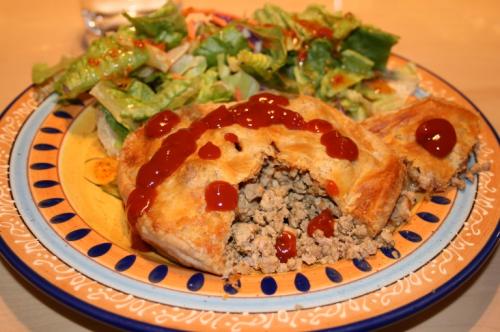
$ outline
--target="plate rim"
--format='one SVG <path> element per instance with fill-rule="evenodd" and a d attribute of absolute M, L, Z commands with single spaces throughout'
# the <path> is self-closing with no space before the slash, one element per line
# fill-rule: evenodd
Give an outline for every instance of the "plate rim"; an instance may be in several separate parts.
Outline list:
<path fill-rule="evenodd" d="M 485 244 L 473 259 L 459 272 L 433 292 L 427 294 L 391 311 L 356 322 L 351 323 L 333 328 L 327 328 L 319 331 L 337 331 L 341 329 L 357 330 L 374 329 L 396 322 L 427 307 L 448 295 L 478 271 L 481 267 L 495 251 L 500 239 L 500 218 L 494 230 Z M 31 283 L 48 295 L 75 310 L 93 319 L 115 327 L 146 331 L 179 331 L 176 329 L 155 325 L 126 317 L 106 310 L 88 303 L 65 291 L 45 279 L 25 263 L 22 259 L 17 256 L 0 235 L 0 253 L 15 271 Z M 472 100 L 447 80 L 433 71 L 403 56 L 393 53 L 392 55 L 403 60 L 414 63 L 419 68 L 427 72 L 444 83 L 468 102 L 480 115 L 482 119 L 488 126 L 499 144 L 500 140 L 499 135 L 489 120 Z M 17 95 L 0 113 L 0 120 L 21 97 L 35 85 L 31 84 Z M 42 244 L 44 248 L 48 249 Z"/>

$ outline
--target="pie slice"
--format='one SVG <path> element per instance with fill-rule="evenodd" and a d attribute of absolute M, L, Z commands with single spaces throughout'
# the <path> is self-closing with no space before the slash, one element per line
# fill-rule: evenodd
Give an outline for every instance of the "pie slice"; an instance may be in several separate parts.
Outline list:
<path fill-rule="evenodd" d="M 436 98 L 428 98 L 401 110 L 378 115 L 365 120 L 362 125 L 377 135 L 399 156 L 404 160 L 408 167 L 409 178 L 422 190 L 429 192 L 445 190 L 454 183 L 458 174 L 466 169 L 469 156 L 478 142 L 479 126 L 478 116 L 470 111 L 456 104 Z"/>
<path fill-rule="evenodd" d="M 134 228 L 142 239 L 168 257 L 188 266 L 218 274 L 228 274 L 228 241 L 245 235 L 254 239 L 255 234 L 248 235 L 248 227 L 238 224 L 242 232 L 232 229 L 233 222 L 248 218 L 241 195 L 246 197 L 249 204 L 258 204 L 265 211 L 274 199 L 263 194 L 265 188 L 255 183 L 255 178 L 267 169 L 285 169 L 293 174 L 290 186 L 284 185 L 279 178 L 269 178 L 267 187 L 275 191 L 286 191 L 278 195 L 283 202 L 281 223 L 266 233 L 268 258 L 274 262 L 285 230 L 289 230 L 293 237 L 302 236 L 309 220 L 300 227 L 293 228 L 289 209 L 293 183 L 300 180 L 313 189 L 297 189 L 293 193 L 299 200 L 316 202 L 316 209 L 324 209 L 322 215 L 328 219 L 337 207 L 342 215 L 351 218 L 342 222 L 364 225 L 358 237 L 374 238 L 386 224 L 400 194 L 405 175 L 405 168 L 396 155 L 376 136 L 335 109 L 314 98 L 303 96 L 288 100 L 281 96 L 265 93 L 252 97 L 248 102 L 224 105 L 208 104 L 188 107 L 178 112 L 182 116 L 171 122 L 174 117 L 169 111 L 157 116 L 164 122 L 148 123 L 127 137 L 119 159 L 118 184 Z M 168 133 L 155 138 L 155 130 L 168 127 Z M 263 222 L 272 225 L 268 215 L 261 215 Z M 137 210 L 135 200 L 143 202 Z M 318 193 L 321 197 L 311 198 L 312 193 Z M 264 164 L 274 166 L 263 169 Z M 323 236 L 329 232 L 318 232 Z"/>

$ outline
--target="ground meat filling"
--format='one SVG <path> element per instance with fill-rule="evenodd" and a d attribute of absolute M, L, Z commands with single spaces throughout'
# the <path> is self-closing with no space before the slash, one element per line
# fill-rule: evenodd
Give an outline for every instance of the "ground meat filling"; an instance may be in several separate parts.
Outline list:
<path fill-rule="evenodd" d="M 247 274 L 257 271 L 266 273 L 281 272 L 300 269 L 303 263 L 308 265 L 316 263 L 332 263 L 342 258 L 353 259 L 375 254 L 377 249 L 392 243 L 392 232 L 385 228 L 376 239 L 371 239 L 368 235 L 366 227 L 349 216 L 341 216 L 340 210 L 321 187 L 310 177 L 309 173 L 290 168 L 274 160 L 267 160 L 261 171 L 254 180 L 240 185 L 238 208 L 236 219 L 232 226 L 231 235 L 227 249 L 226 275 L 237 273 Z M 296 236 L 297 257 L 287 259 L 286 263 L 281 263 L 276 255 L 275 243 L 277 238 L 285 230 Z M 328 208 L 334 217 L 334 235 L 326 238 L 321 230 L 316 230 L 312 237 L 308 235 L 307 228 L 310 221 Z"/>

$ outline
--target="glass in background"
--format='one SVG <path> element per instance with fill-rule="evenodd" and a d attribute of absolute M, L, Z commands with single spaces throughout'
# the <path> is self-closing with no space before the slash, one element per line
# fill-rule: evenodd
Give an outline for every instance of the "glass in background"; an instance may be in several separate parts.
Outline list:
<path fill-rule="evenodd" d="M 165 4 L 166 0 L 81 0 L 81 12 L 86 29 L 85 40 L 88 43 L 97 37 L 104 35 L 107 31 L 111 31 L 115 29 L 120 25 L 125 23 L 126 20 L 121 13 L 126 12 L 132 16 L 143 15 L 151 12 Z"/>

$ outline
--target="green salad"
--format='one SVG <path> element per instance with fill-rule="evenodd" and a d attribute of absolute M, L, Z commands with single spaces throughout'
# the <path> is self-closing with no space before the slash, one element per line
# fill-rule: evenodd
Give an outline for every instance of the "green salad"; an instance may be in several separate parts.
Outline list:
<path fill-rule="evenodd" d="M 114 138 L 114 145 L 117 149 L 127 134 L 153 115 L 165 109 L 176 109 L 189 104 L 213 102 L 226 102 L 245 99 L 263 89 L 271 89 L 287 93 L 312 95 L 329 103 L 357 121 L 373 114 L 400 107 L 419 83 L 412 64 L 390 71 L 386 67 L 391 50 L 398 40 L 397 36 L 361 22 L 351 14 L 331 13 L 321 6 L 312 5 L 299 13 L 291 13 L 271 4 L 255 11 L 251 18 L 242 18 L 209 10 L 183 9 L 170 1 L 161 8 L 147 16 L 135 17 L 124 14 L 130 24 L 95 40 L 82 55 L 76 58 L 64 58 L 56 65 L 37 64 L 33 67 L 32 78 L 41 91 L 58 93 L 61 101 L 70 101 L 87 92 L 94 96 L 101 116 L 98 121 L 100 132 Z"/>

